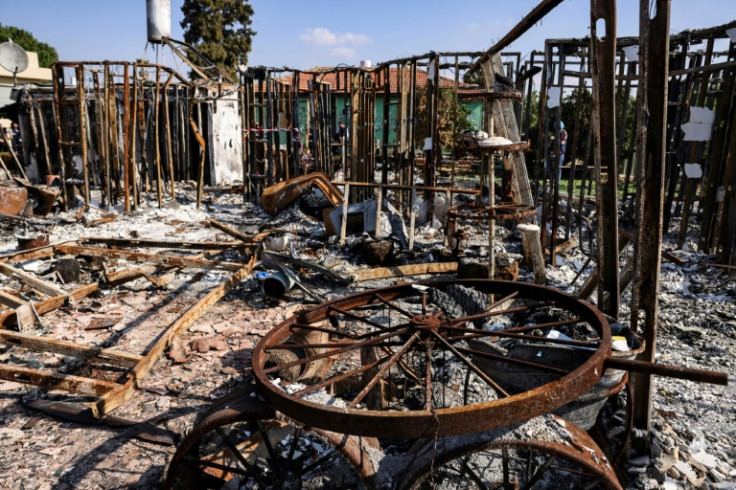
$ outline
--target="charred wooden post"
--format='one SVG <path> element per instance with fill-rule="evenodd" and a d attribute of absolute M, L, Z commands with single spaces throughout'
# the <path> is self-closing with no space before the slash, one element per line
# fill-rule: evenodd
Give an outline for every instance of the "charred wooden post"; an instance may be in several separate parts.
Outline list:
<path fill-rule="evenodd" d="M 545 46 L 543 62 L 543 68 L 540 91 L 538 121 L 538 135 L 537 144 L 535 176 L 537 184 L 537 194 L 535 202 L 539 199 L 541 189 L 542 209 L 541 227 L 546 228 L 548 213 L 549 200 L 547 195 L 548 173 L 548 166 L 549 140 L 547 136 L 548 118 L 547 103 L 548 91 L 548 87 L 553 81 L 554 70 L 552 62 L 552 48 L 550 42 L 545 42 Z M 546 243 L 546 233 L 542 233 L 540 238 L 543 250 Z"/>
<path fill-rule="evenodd" d="M 641 328 L 646 347 L 639 360 L 653 362 L 655 358 L 657 334 L 659 281 L 661 258 L 664 184 L 669 56 L 669 32 L 670 0 L 657 0 L 654 12 L 650 12 L 649 0 L 640 0 L 640 58 L 639 89 L 637 115 L 639 136 L 637 182 L 637 221 L 639 225 L 634 257 L 635 284 L 632 302 L 631 327 L 636 330 L 642 313 L 644 322 Z M 651 419 L 652 381 L 650 374 L 635 374 L 634 379 L 634 423 L 637 428 L 648 429 Z"/>
<path fill-rule="evenodd" d="M 618 217 L 617 196 L 618 165 L 616 151 L 615 71 L 616 49 L 616 3 L 600 0 L 591 0 L 591 68 L 593 91 L 593 112 L 592 116 L 594 151 L 597 187 L 596 186 L 598 262 L 601 273 L 601 280 L 598 291 L 598 306 L 605 313 L 614 318 L 618 318 L 620 297 L 619 292 Z M 602 23 L 603 31 L 599 32 Z"/>
<path fill-rule="evenodd" d="M 58 63 L 53 66 L 54 78 L 54 97 L 57 134 L 59 139 L 58 145 L 59 153 L 60 171 L 63 183 L 63 188 L 64 206 L 65 210 L 72 209 L 74 205 L 73 201 L 75 193 L 75 189 L 71 181 L 73 174 L 71 144 L 69 130 L 67 126 L 66 109 L 66 89 L 64 75 L 64 65 Z"/>
<path fill-rule="evenodd" d="M 552 212 L 552 224 L 550 242 L 550 264 L 556 267 L 556 254 L 557 234 L 559 211 L 559 188 L 561 181 L 561 175 L 560 164 L 563 159 L 561 143 L 561 130 L 562 102 L 564 90 L 564 85 L 565 57 L 566 59 L 564 44 L 560 43 L 557 48 L 559 59 L 557 85 L 559 89 L 559 99 L 556 106 L 554 131 L 555 135 L 554 148 L 554 155 L 551 164 L 552 174 L 550 179 L 553 191 L 553 196 L 551 204 Z"/>
<path fill-rule="evenodd" d="M 129 143 L 130 147 L 129 160 L 128 164 L 130 171 L 130 178 L 129 183 L 131 187 L 133 210 L 138 211 L 139 198 L 138 187 L 137 151 L 136 146 L 137 141 L 135 128 L 137 124 L 138 110 L 137 112 L 138 97 L 137 86 L 138 68 L 136 64 L 133 64 L 132 71 L 133 84 L 132 97 L 132 104 L 126 107 L 126 114 L 129 110 L 131 113 L 129 133 L 130 137 Z"/>
<path fill-rule="evenodd" d="M 89 206 L 90 200 L 90 193 L 88 152 L 87 139 L 86 97 L 84 87 L 84 66 L 80 64 L 76 66 L 77 85 L 78 111 L 80 147 L 84 184 L 85 205 Z"/>
<path fill-rule="evenodd" d="M 383 76 L 384 91 L 383 98 L 383 119 L 382 123 L 383 127 L 382 144 L 382 157 L 383 161 L 381 177 L 381 184 L 388 184 L 388 161 L 389 139 L 390 117 L 389 118 L 391 99 L 391 79 L 390 75 L 391 69 L 390 63 L 382 72 Z M 380 216 L 380 203 L 381 191 L 379 187 L 379 207 L 378 212 Z M 377 236 L 379 236 L 379 225 L 376 229 Z"/>
<path fill-rule="evenodd" d="M 153 104 L 154 136 L 154 154 L 156 169 L 156 185 L 158 205 L 160 209 L 162 205 L 163 188 L 162 190 L 162 170 L 160 150 L 159 118 L 160 106 L 160 95 L 161 91 L 160 80 L 160 67 L 157 67 L 155 74 L 155 91 Z M 142 154 L 147 150 L 143 147 L 141 150 Z M 166 98 L 166 94 L 164 89 L 164 98 Z"/>
<path fill-rule="evenodd" d="M 130 135 L 129 131 L 130 121 L 130 90 L 129 65 L 124 63 L 123 80 L 123 106 L 124 110 L 123 117 L 123 145 L 124 199 L 124 206 L 125 212 L 131 212 L 130 199 L 131 171 L 132 164 L 129 161 L 129 145 Z"/>
<path fill-rule="evenodd" d="M 732 68 L 724 71 L 721 94 L 717 100 L 716 120 L 728 121 L 716 130 L 713 136 L 710 163 L 710 167 L 707 172 L 707 176 L 703 183 L 702 197 L 700 203 L 703 219 L 701 227 L 701 237 L 699 243 L 699 249 L 711 254 L 717 246 L 718 241 L 720 212 L 722 205 L 718 200 L 719 188 L 722 184 L 726 162 L 729 134 L 734 132 L 736 125 L 733 120 L 729 121 L 728 115 L 736 112 L 736 69 Z"/>
<path fill-rule="evenodd" d="M 429 64 L 427 75 L 426 96 L 427 105 L 426 110 L 427 130 L 424 148 L 425 163 L 424 186 L 434 186 L 435 174 L 435 158 L 439 150 L 437 126 L 439 91 L 439 65 L 440 59 L 436 53 L 430 53 Z M 429 200 L 430 206 L 430 220 L 431 218 L 433 209 L 433 193 L 427 190 L 424 194 L 424 199 Z"/>
<path fill-rule="evenodd" d="M 586 69 L 585 60 L 587 53 L 587 48 L 583 46 L 580 56 L 580 72 L 578 78 L 578 84 L 575 99 L 576 99 L 575 120 L 572 135 L 571 142 L 569 146 L 571 159 L 568 178 L 568 184 L 566 221 L 567 223 L 565 239 L 569 239 L 569 234 L 572 227 L 572 214 L 575 177 L 577 168 L 577 147 L 581 131 L 580 130 L 582 119 L 582 104 L 584 96 L 583 93 L 585 89 L 585 77 Z"/>

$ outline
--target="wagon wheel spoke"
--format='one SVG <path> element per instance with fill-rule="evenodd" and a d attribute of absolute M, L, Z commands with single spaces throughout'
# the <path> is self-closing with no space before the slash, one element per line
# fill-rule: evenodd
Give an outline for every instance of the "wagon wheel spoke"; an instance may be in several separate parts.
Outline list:
<path fill-rule="evenodd" d="M 389 359 L 392 355 L 387 355 L 378 360 L 372 362 L 359 367 L 329 378 L 317 384 L 311 385 L 294 393 L 295 398 L 307 394 L 316 391 L 339 382 L 350 378 L 358 374 L 360 374 L 373 368 Z"/>
<path fill-rule="evenodd" d="M 392 332 L 385 333 L 363 341 L 343 346 L 321 353 L 308 356 L 302 359 L 279 364 L 265 369 L 264 372 L 267 373 L 277 372 L 290 367 L 306 364 L 324 358 L 329 357 L 352 350 L 364 347 L 374 346 L 380 343 L 384 340 L 391 337 L 406 332 L 406 327 Z M 268 349 L 275 350 L 283 349 L 283 347 L 275 346 Z"/>
<path fill-rule="evenodd" d="M 553 455 L 550 455 L 546 461 L 538 468 L 533 476 L 529 478 L 525 486 L 520 490 L 531 490 L 536 483 L 541 479 L 557 458 Z"/>
<path fill-rule="evenodd" d="M 344 447 L 347 441 L 347 435 L 344 435 L 340 443 L 333 447 L 332 450 L 327 453 L 319 458 L 311 464 L 303 469 L 303 475 L 308 473 L 315 468 L 317 468 L 330 459 L 336 455 L 336 453 Z"/>
<path fill-rule="evenodd" d="M 410 312 L 396 305 L 389 300 L 385 299 L 379 294 L 372 295 L 381 302 L 390 308 L 406 316 L 410 319 L 415 318 L 416 314 Z"/>
<path fill-rule="evenodd" d="M 332 306 L 328 310 L 333 311 L 352 319 L 366 324 L 371 326 L 379 330 L 384 331 L 389 327 L 379 324 L 363 316 Z"/>
<path fill-rule="evenodd" d="M 504 446 L 502 449 L 502 459 L 503 481 L 503 485 L 506 490 L 510 487 L 510 476 L 509 463 L 508 448 Z"/>
<path fill-rule="evenodd" d="M 303 329 L 313 331 L 318 331 L 327 333 L 338 336 L 354 339 L 355 335 L 349 332 L 332 328 L 324 327 L 317 325 L 300 323 L 296 322 L 293 326 Z"/>
<path fill-rule="evenodd" d="M 504 332 L 513 333 L 521 333 L 538 329 L 554 328 L 558 327 L 576 325 L 574 324 L 583 323 L 585 322 L 578 317 L 574 317 L 568 319 L 529 325 L 505 328 L 503 330 Z"/>
<path fill-rule="evenodd" d="M 432 360 L 431 351 L 429 348 L 425 350 L 426 357 L 425 380 L 425 399 L 426 397 L 425 406 L 426 410 L 431 411 L 433 407 L 432 384 Z"/>
<path fill-rule="evenodd" d="M 406 353 L 415 341 L 419 338 L 419 334 L 415 332 L 404 344 L 381 368 L 373 377 L 369 382 L 349 405 L 350 408 L 353 408 L 360 403 L 371 390 L 383 377 L 390 368 L 392 366 L 398 361 L 400 357 Z"/>
<path fill-rule="evenodd" d="M 195 457 L 190 457 L 188 456 L 184 458 L 184 461 L 201 466 L 219 470 L 226 471 L 232 473 L 243 475 L 247 474 L 243 468 L 230 466 L 199 458 Z"/>
<path fill-rule="evenodd" d="M 532 305 L 526 305 L 508 308 L 503 310 L 497 310 L 485 312 L 473 315 L 469 315 L 450 319 L 450 324 L 460 324 L 475 320 L 482 319 L 494 316 L 506 315 L 510 314 L 536 310 L 554 305 L 554 302 L 542 302 Z"/>
<path fill-rule="evenodd" d="M 269 455 L 269 462 L 274 463 L 277 461 L 277 456 L 272 445 L 267 433 L 261 421 L 257 419 L 256 423 L 258 430 L 262 435 L 263 441 Z"/>
<path fill-rule="evenodd" d="M 469 359 L 465 356 L 455 347 L 434 331 L 430 333 L 449 350 L 472 371 L 489 385 L 499 394 L 505 397 L 511 396 L 507 392 Z"/>
<path fill-rule="evenodd" d="M 518 339 L 527 340 L 533 339 L 533 340 L 551 344 L 569 345 L 583 347 L 594 347 L 600 339 L 597 338 L 586 341 L 561 339 L 557 338 L 551 338 L 527 333 L 509 332 L 506 330 L 480 331 L 477 329 L 461 327 L 443 326 L 443 330 L 467 334 L 459 336 L 450 337 L 446 340 L 453 342 L 483 337 L 497 337 Z M 536 325 L 532 330 L 537 329 Z"/>
<path fill-rule="evenodd" d="M 479 357 L 506 363 L 511 364 L 528 367 L 542 371 L 564 375 L 569 373 L 571 371 L 563 369 L 513 358 L 471 349 L 458 347 L 457 349 L 464 354 L 468 354 L 474 357 Z"/>
<path fill-rule="evenodd" d="M 297 445 L 302 433 L 302 429 L 301 427 L 297 427 L 296 433 L 292 436 L 293 439 L 289 451 L 287 459 L 288 461 L 292 460 L 294 454 L 297 447 Z"/>
<path fill-rule="evenodd" d="M 221 428 L 217 428 L 216 431 L 217 433 L 223 440 L 232 453 L 236 458 L 243 466 L 244 468 L 247 467 L 247 462 L 235 443 L 231 439 Z"/>

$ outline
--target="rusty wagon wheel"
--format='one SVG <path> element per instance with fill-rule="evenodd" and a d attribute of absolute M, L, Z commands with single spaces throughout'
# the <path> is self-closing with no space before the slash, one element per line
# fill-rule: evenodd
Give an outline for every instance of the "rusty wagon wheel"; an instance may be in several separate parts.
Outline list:
<path fill-rule="evenodd" d="M 553 289 L 531 284 L 484 280 L 458 280 L 399 285 L 369 291 L 326 302 L 305 313 L 288 318 L 268 333 L 256 346 L 253 357 L 253 369 L 259 392 L 278 410 L 306 425 L 343 433 L 386 438 L 413 438 L 454 435 L 479 432 L 520 422 L 555 409 L 585 393 L 602 376 L 604 360 L 610 355 L 611 331 L 603 315 L 591 305 Z M 310 345 L 323 352 L 284 362 L 274 361 L 273 353 L 302 347 L 287 340 L 297 328 L 303 331 L 312 329 L 329 334 L 329 342 Z M 318 376 L 294 376 L 287 380 L 279 375 L 296 366 L 306 366 L 323 358 L 332 359 L 329 368 Z M 512 341 L 540 356 L 524 360 L 504 357 L 502 343 Z M 563 367 L 548 363 L 544 349 L 568 353 Z M 567 329 L 575 338 L 548 338 L 551 328 Z M 492 370 L 479 367 L 492 361 Z M 453 300 L 455 292 L 465 299 Z M 527 372 L 516 375 L 517 367 Z M 466 378 L 472 378 L 466 390 Z M 512 369 L 498 369 L 498 364 Z"/>
<path fill-rule="evenodd" d="M 252 393 L 246 392 L 216 403 L 181 442 L 168 468 L 165 485 L 167 489 L 202 489 L 243 488 L 256 490 L 369 488 L 363 480 L 370 484 L 373 477 L 373 468 L 364 446 L 372 441 L 316 429 L 311 430 L 277 413 Z"/>
<path fill-rule="evenodd" d="M 467 221 L 487 222 L 491 220 L 504 221 L 519 221 L 536 215 L 537 211 L 535 207 L 521 204 L 496 204 L 491 206 L 474 204 L 463 204 L 449 207 L 447 215 L 446 235 L 449 241 L 457 230 L 458 222 Z"/>
<path fill-rule="evenodd" d="M 490 433 L 468 440 L 467 436 L 437 442 L 431 441 L 418 453 L 423 466 L 407 476 L 407 482 L 401 487 L 416 490 L 434 489 L 470 490 L 483 489 L 513 490 L 548 489 L 606 489 L 617 490 L 621 487 L 614 470 L 603 452 L 584 430 L 553 415 L 545 415 L 532 419 L 501 434 Z"/>

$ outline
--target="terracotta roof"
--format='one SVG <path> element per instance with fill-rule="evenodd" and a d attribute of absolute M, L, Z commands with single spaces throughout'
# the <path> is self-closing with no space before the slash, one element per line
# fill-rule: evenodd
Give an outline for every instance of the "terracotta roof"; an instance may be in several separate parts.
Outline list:
<path fill-rule="evenodd" d="M 329 84 L 333 90 L 344 88 L 345 80 L 344 72 L 340 73 L 339 81 L 337 72 L 328 72 L 322 74 L 300 73 L 299 79 L 300 91 L 307 91 L 309 81 L 315 79 L 323 83 Z M 391 93 L 398 93 L 400 72 L 399 68 L 391 68 L 389 72 L 390 86 Z M 423 70 L 417 69 L 417 74 L 416 79 L 417 87 L 423 87 L 427 85 L 427 72 Z M 454 88 L 454 79 L 449 77 L 440 76 L 440 88 Z M 377 86 L 383 86 L 384 70 L 378 71 L 373 70 Z M 410 71 L 406 68 L 403 80 L 406 87 L 408 87 L 410 76 Z M 291 85 L 293 79 L 291 75 L 287 75 L 278 80 Z M 470 86 L 460 81 L 459 87 L 468 87 Z M 324 71 L 324 67 L 318 68 Z M 317 71 L 319 69 L 313 69 L 312 71 Z"/>

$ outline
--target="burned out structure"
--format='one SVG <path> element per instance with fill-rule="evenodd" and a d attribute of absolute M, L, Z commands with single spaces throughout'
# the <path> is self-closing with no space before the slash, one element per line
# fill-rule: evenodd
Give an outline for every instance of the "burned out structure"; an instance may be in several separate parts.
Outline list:
<path fill-rule="evenodd" d="M 55 243 L 1 256 L 0 337 L 5 344 L 0 379 L 45 388 L 45 397 L 28 405 L 76 421 L 135 426 L 135 436 L 152 443 L 172 444 L 171 428 L 112 416 L 142 395 L 158 368 L 178 379 L 210 351 L 224 351 L 223 372 L 238 376 L 223 383 L 231 393 L 175 427 L 182 435 L 166 467 L 153 472 L 170 488 L 283 488 L 297 481 L 306 488 L 546 488 L 563 478 L 574 488 L 616 488 L 645 483 L 640 472 L 661 484 L 676 479 L 693 486 L 721 483 L 736 476 L 733 460 L 711 463 L 701 444 L 677 474 L 654 461 L 656 448 L 652 375 L 725 385 L 729 374 L 657 362 L 661 260 L 686 267 L 679 251 L 663 249 L 663 235 L 673 229 L 677 248 L 696 247 L 714 269 L 736 266 L 736 126 L 736 22 L 669 35 L 669 1 L 643 2 L 639 37 L 616 39 L 616 3 L 592 0 L 590 38 L 549 40 L 528 59 L 503 50 L 561 2 L 544 0 L 492 48 L 483 52 L 436 52 L 357 67 L 314 68 L 240 67 L 236 74 L 204 69 L 192 61 L 193 80 L 159 64 L 119 62 L 57 62 L 52 87 L 25 86 L 18 99 L 24 148 L 2 164 L 13 185 L 1 185 L 3 223 L 39 230 L 65 219 L 71 230 Z M 245 327 L 199 326 L 213 335 L 191 339 L 191 331 L 212 309 L 227 318 L 236 299 L 252 306 Z M 554 272 L 569 249 L 580 250 L 573 275 L 563 280 Z M 445 274 L 441 281 L 392 284 L 390 279 L 421 274 Z M 81 312 L 89 312 L 84 328 L 65 333 L 57 327 Z M 181 407 L 190 401 L 180 383 L 168 383 L 161 396 L 182 396 Z M 264 304 L 280 314 L 266 327 L 256 320 Z M 161 35 L 156 39 L 178 54 L 190 47 Z M 653 462 L 639 472 L 631 462 L 651 453 Z M 262 301 L 263 295 L 280 297 L 288 309 Z M 60 403 L 59 389 L 77 395 L 72 403 Z M 150 288 L 148 309 L 135 298 Z M 96 226 L 105 231 L 94 237 L 84 232 Z M 131 307 L 138 312 L 99 314 Z"/>

